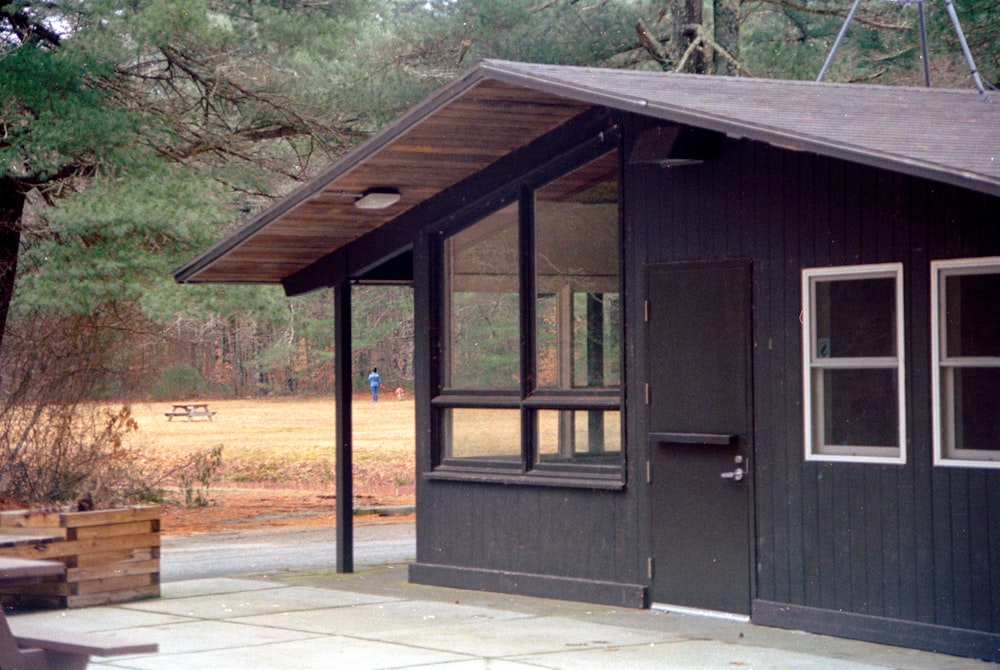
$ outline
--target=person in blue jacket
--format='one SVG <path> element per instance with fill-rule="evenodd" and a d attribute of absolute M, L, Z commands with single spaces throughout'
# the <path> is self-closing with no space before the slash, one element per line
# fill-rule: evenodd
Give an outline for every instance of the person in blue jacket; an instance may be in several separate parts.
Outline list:
<path fill-rule="evenodd" d="M 378 399 L 379 388 L 381 384 L 381 378 L 377 371 L 377 367 L 375 367 L 369 375 L 368 378 L 370 385 L 372 396 L 372 401 L 377 403 Z"/>

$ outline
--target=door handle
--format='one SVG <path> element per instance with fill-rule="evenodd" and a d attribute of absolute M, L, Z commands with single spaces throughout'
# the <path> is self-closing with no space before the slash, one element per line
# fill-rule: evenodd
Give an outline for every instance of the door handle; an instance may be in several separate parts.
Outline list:
<path fill-rule="evenodd" d="M 741 466 L 744 462 L 744 457 L 738 453 L 734 458 L 734 463 L 738 466 L 732 472 L 724 472 L 720 474 L 720 477 L 725 480 L 730 480 L 736 482 L 741 481 L 746 473 Z"/>
<path fill-rule="evenodd" d="M 726 480 L 730 480 L 738 482 L 742 480 L 745 473 L 743 469 L 738 466 L 734 471 L 730 472 L 725 472 L 721 473 L 720 477 Z"/>

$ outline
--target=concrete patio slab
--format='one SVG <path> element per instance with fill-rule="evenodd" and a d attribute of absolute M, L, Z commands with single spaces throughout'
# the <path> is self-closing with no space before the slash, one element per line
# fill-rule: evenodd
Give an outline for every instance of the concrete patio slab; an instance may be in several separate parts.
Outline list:
<path fill-rule="evenodd" d="M 223 593 L 213 593 L 201 596 L 143 601 L 123 605 L 129 610 L 166 613 L 201 619 L 222 619 L 305 610 L 324 609 L 335 607 L 346 607 L 391 601 L 387 598 L 348 592 L 333 592 L 329 590 L 306 587 L 284 586 L 285 587 Z"/>
<path fill-rule="evenodd" d="M 115 631 L 127 628 L 137 628 L 152 627 L 174 623 L 181 623 L 189 621 L 188 617 L 156 612 L 137 612 L 115 607 L 96 607 L 92 608 L 52 611 L 48 610 L 22 613 L 7 617 L 15 631 L 19 622 L 42 626 L 49 629 L 91 633 Z"/>
<path fill-rule="evenodd" d="M 607 647 L 580 651 L 537 654 L 512 660 L 551 670 L 586 670 L 597 668 L 612 670 L 619 668 L 631 670 L 661 670 L 665 668 L 683 668 L 687 670 L 717 670 L 725 668 L 744 668 L 778 670 L 884 670 L 884 666 L 873 665 L 863 662 L 847 661 L 788 651 L 777 659 L 772 650 L 746 645 L 721 645 L 714 641 L 688 641 L 629 647 Z"/>
<path fill-rule="evenodd" d="M 376 670 L 382 668 L 413 667 L 433 667 L 435 663 L 443 667 L 451 667 L 451 663 L 466 657 L 447 652 L 416 649 L 372 641 L 334 636 L 323 636 L 298 641 L 273 644 L 263 643 L 222 650 L 181 653 L 162 652 L 157 655 L 133 658 L 102 666 L 138 670 L 175 670 L 179 668 L 209 668 L 213 670 L 238 670 L 276 668 L 294 668 L 298 670 L 329 670 L 333 668 L 348 668 L 352 670 Z"/>
<path fill-rule="evenodd" d="M 273 628 L 264 626 L 254 627 L 223 621 L 209 621 L 200 620 L 140 629 L 129 628 L 119 631 L 123 637 L 137 637 L 141 635 L 144 640 L 152 636 L 159 645 L 159 656 L 168 656 L 195 652 L 221 650 L 237 650 L 250 647 L 265 647 L 273 644 L 316 638 L 313 634 L 281 628 Z"/>
<path fill-rule="evenodd" d="M 529 615 L 512 612 L 468 606 L 408 601 L 388 601 L 381 603 L 345 608 L 288 612 L 281 615 L 272 614 L 236 618 L 232 621 L 252 625 L 271 625 L 330 635 L 347 635 L 370 639 L 387 639 L 386 634 L 391 631 L 393 639 L 407 642 L 416 637 L 423 638 L 427 633 L 436 629 L 449 628 L 465 623 L 489 623 L 498 624 L 514 618 L 521 618 Z"/>
<path fill-rule="evenodd" d="M 703 617 L 407 584 L 405 567 L 382 566 L 347 575 L 326 573 L 272 574 L 256 578 L 198 580 L 166 585 L 166 598 L 79 610 L 38 612 L 8 616 L 15 631 L 18 619 L 73 631 L 114 631 L 123 637 L 159 643 L 159 654 L 91 659 L 90 670 L 240 669 L 299 670 L 342 668 L 361 670 L 413 668 L 447 670 L 579 670 L 585 668 L 641 670 L 645 668 L 791 670 L 991 670 L 997 666 L 969 659 Z"/>
<path fill-rule="evenodd" d="M 676 640 L 675 636 L 668 631 L 657 632 L 637 630 L 561 617 L 523 618 L 452 625 L 438 629 L 423 630 L 415 640 L 413 631 L 382 631 L 377 634 L 378 639 L 403 643 L 409 640 L 420 647 L 447 650 L 488 658 L 496 658 L 587 649 L 655 644 Z"/>
<path fill-rule="evenodd" d="M 286 587 L 286 583 L 256 579 L 220 578 L 206 578 L 175 582 L 168 582 L 161 584 L 161 594 L 160 599 L 182 598 L 192 596 L 205 596 L 205 595 L 252 591 Z"/>

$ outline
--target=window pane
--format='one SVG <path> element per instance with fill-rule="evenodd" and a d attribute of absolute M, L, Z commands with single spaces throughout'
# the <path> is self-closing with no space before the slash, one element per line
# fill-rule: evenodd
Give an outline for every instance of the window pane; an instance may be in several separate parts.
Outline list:
<path fill-rule="evenodd" d="M 815 416 L 822 417 L 822 446 L 865 446 L 886 447 L 899 445 L 898 422 L 897 370 L 893 369 L 816 369 L 814 373 L 814 388 L 823 390 L 816 397 Z"/>
<path fill-rule="evenodd" d="M 595 410 L 539 410 L 537 414 L 538 444 L 538 457 L 540 462 L 547 463 L 568 462 L 602 464 L 620 464 L 622 459 L 620 412 Z"/>
<path fill-rule="evenodd" d="M 946 350 L 949 357 L 967 356 L 980 357 L 1000 357 L 1000 274 L 968 274 L 964 275 L 951 275 L 946 278 Z"/>
<path fill-rule="evenodd" d="M 444 410 L 445 458 L 469 458 L 521 462 L 521 427 L 519 410 L 454 408 Z"/>
<path fill-rule="evenodd" d="M 448 287 L 447 322 L 449 334 L 445 341 L 448 351 L 445 357 L 444 385 L 448 387 L 470 389 L 519 389 L 520 371 L 519 345 L 520 341 L 518 258 L 518 208 L 515 204 L 506 207 L 448 239 L 446 245 Z"/>
<path fill-rule="evenodd" d="M 1000 368 L 956 368 L 949 370 L 953 380 L 953 395 L 952 402 L 954 422 L 954 448 L 970 450 L 1000 451 Z"/>
<path fill-rule="evenodd" d="M 537 385 L 541 388 L 613 388 L 620 384 L 620 328 L 617 152 L 612 152 L 536 191 L 535 226 Z"/>
<path fill-rule="evenodd" d="M 821 281 L 816 284 L 815 310 L 816 332 L 815 354 L 817 358 L 896 356 L 896 307 L 895 278 L 879 278 Z"/>

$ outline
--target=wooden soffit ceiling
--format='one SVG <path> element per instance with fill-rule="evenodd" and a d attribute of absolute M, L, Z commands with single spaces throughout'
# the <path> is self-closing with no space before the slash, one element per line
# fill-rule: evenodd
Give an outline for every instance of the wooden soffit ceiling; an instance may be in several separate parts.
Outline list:
<path fill-rule="evenodd" d="M 590 105 L 483 77 L 475 72 L 446 88 L 355 149 L 321 175 L 174 273 L 177 281 L 201 283 L 279 283 L 465 179 L 589 109 Z M 402 196 L 397 203 L 383 210 L 364 210 L 353 206 L 359 195 L 376 188 L 397 190 Z"/>

